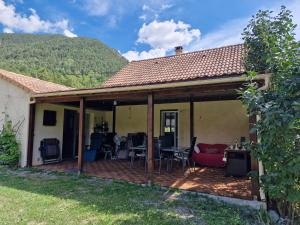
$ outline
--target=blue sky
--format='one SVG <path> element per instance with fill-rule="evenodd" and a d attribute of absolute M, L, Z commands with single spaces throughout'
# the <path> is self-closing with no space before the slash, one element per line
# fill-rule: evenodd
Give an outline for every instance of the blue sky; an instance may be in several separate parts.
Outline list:
<path fill-rule="evenodd" d="M 184 45 L 184 51 L 191 51 L 222 46 L 241 42 L 240 34 L 252 15 L 259 9 L 270 9 L 275 11 L 279 10 L 280 5 L 285 5 L 294 12 L 294 21 L 300 25 L 300 0 L 292 0 L 202 0 L 0 0 L 0 31 L 8 33 L 56 33 L 71 37 L 79 36 L 99 39 L 109 46 L 118 50 L 129 60 L 136 60 L 173 54 L 174 47 L 178 45 Z M 300 29 L 296 28 L 297 39 L 300 39 Z"/>

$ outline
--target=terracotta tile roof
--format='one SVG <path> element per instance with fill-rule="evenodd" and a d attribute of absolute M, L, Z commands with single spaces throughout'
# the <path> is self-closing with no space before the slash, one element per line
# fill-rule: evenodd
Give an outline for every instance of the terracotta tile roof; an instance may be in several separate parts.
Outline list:
<path fill-rule="evenodd" d="M 0 69 L 0 78 L 4 79 L 21 88 L 27 91 L 35 94 L 40 93 L 52 92 L 57 91 L 61 91 L 72 90 L 73 88 L 58 84 L 41 80 L 39 79 L 15 73 Z"/>
<path fill-rule="evenodd" d="M 132 86 L 154 84 L 161 83 L 185 81 L 200 79 L 205 79 L 218 78 L 226 76 L 238 76 L 245 72 L 245 69 L 243 63 L 244 47 L 242 43 L 237 45 L 234 45 L 217 48 L 170 56 L 159 58 L 131 62 L 108 80 L 102 84 L 102 87 L 113 87 Z"/>

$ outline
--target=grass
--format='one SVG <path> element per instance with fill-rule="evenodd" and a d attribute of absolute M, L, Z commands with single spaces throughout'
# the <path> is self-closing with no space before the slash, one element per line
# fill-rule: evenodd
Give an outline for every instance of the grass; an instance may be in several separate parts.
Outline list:
<path fill-rule="evenodd" d="M 147 224 L 159 224 L 163 225 L 188 224 L 228 225 L 243 224 L 257 224 L 256 217 L 256 212 L 246 208 L 230 206 L 223 203 L 219 203 L 212 200 L 174 190 L 163 190 L 156 186 L 150 187 L 142 187 L 142 186 L 119 181 L 105 180 L 93 177 L 83 176 L 79 177 L 75 175 L 63 173 L 52 173 L 38 170 L 18 169 L 15 170 L 4 167 L 0 167 L 0 218 L 1 224 L 24 224 L 29 225 L 64 224 L 121 224 L 119 225 L 132 224 L 138 225 Z"/>

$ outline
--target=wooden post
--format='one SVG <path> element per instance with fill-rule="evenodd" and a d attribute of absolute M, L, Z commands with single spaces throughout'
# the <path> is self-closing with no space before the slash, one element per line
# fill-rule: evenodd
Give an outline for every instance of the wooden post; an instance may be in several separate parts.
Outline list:
<path fill-rule="evenodd" d="M 257 120 L 256 115 L 251 115 L 249 118 L 249 138 L 251 143 L 257 143 L 257 132 L 255 132 L 251 131 L 255 125 Z M 260 199 L 259 188 L 259 180 L 256 178 L 251 178 L 251 194 L 254 200 L 255 199 Z M 257 174 L 259 169 L 258 166 L 258 161 L 251 153 L 251 171 L 257 172 Z"/>
<path fill-rule="evenodd" d="M 147 117 L 147 161 L 148 161 L 147 165 L 148 171 L 148 175 L 147 180 L 148 178 L 148 183 L 151 184 L 153 183 L 153 173 L 154 169 L 153 150 L 153 133 L 154 115 L 154 111 L 153 94 L 149 94 L 148 97 Z"/>
<path fill-rule="evenodd" d="M 80 174 L 83 170 L 84 154 L 85 140 L 84 136 L 85 126 L 85 100 L 86 99 L 82 98 L 80 100 L 80 104 L 79 121 L 79 129 L 78 146 L 78 174 Z"/>
<path fill-rule="evenodd" d="M 190 144 L 192 144 L 192 140 L 194 136 L 194 103 L 192 97 L 190 97 Z"/>
<path fill-rule="evenodd" d="M 113 116 L 113 117 L 112 120 L 113 118 L 112 125 L 112 133 L 115 134 L 116 134 L 116 107 L 114 104 L 113 108 L 113 112 L 112 110 Z"/>
<path fill-rule="evenodd" d="M 27 152 L 27 161 L 26 165 L 27 167 L 31 167 L 32 165 L 33 152 L 34 136 L 35 118 L 35 114 L 36 104 L 30 104 L 29 109 L 29 118 L 28 135 Z"/>

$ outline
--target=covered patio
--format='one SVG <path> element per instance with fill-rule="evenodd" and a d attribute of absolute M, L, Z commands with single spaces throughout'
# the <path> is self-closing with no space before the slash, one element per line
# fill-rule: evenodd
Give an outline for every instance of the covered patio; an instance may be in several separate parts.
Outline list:
<path fill-rule="evenodd" d="M 247 78 L 243 75 L 245 71 L 243 60 L 243 45 L 234 45 L 227 47 L 207 50 L 161 58 L 131 62 L 125 67 L 105 82 L 99 88 L 79 89 L 33 95 L 30 107 L 30 120 L 27 161 L 28 166 L 40 166 L 44 162 L 39 151 L 41 141 L 46 138 L 54 138 L 61 151 L 58 159 L 60 163 L 51 165 L 42 165 L 43 168 L 63 171 L 68 170 L 109 178 L 122 179 L 134 182 L 167 186 L 227 196 L 256 199 L 260 198 L 258 179 L 248 177 L 248 171 L 258 172 L 258 161 L 247 152 L 244 145 L 237 143 L 253 142 L 257 141 L 256 133 L 249 132 L 256 121 L 255 115 L 249 117 L 239 98 L 238 90 L 244 87 Z M 144 151 L 143 160 L 146 162 L 143 167 L 130 167 L 127 153 L 124 160 L 102 160 L 96 157 L 91 160 L 87 160 L 86 153 L 87 145 L 91 145 L 92 135 L 112 137 L 118 136 L 127 138 L 127 147 L 132 133 L 143 134 L 144 140 L 139 143 Z M 185 155 L 194 160 L 193 155 L 198 154 L 197 166 L 194 173 L 183 172 L 181 167 L 174 167 L 172 171 L 163 169 L 160 175 L 157 174 L 157 140 L 162 141 L 161 137 L 165 137 L 172 132 L 173 140 L 171 146 L 175 148 L 184 147 L 192 154 Z M 266 88 L 269 81 L 269 75 L 261 74 L 253 78 L 261 88 Z M 51 127 L 42 124 L 48 109 L 56 116 Z M 234 144 L 236 152 L 230 155 L 236 156 L 236 164 L 227 163 L 225 153 L 232 149 Z M 232 178 L 231 174 L 243 171 L 244 178 Z M 229 176 L 225 176 L 225 168 L 233 164 Z M 110 145 L 115 149 L 117 143 L 113 140 Z M 97 124 L 107 124 L 99 130 Z M 171 159 L 177 153 L 173 150 Z M 121 159 L 115 154 L 113 159 Z M 197 148 L 192 144 L 195 139 Z M 182 160 L 183 165 L 187 162 Z"/>
<path fill-rule="evenodd" d="M 220 168 L 196 167 L 189 170 L 182 171 L 181 167 L 176 167 L 170 172 L 162 170 L 161 175 L 154 171 L 153 178 L 153 183 L 161 186 L 175 188 L 183 190 L 194 191 L 216 195 L 244 199 L 252 200 L 251 191 L 251 181 L 247 178 L 224 177 L 224 169 Z M 83 171 L 89 175 L 109 179 L 122 180 L 142 184 L 148 183 L 143 166 L 136 162 L 133 168 L 129 168 L 129 162 L 124 160 L 100 160 L 93 162 L 88 162 L 83 165 Z M 43 165 L 38 167 L 46 170 L 64 172 L 73 172 L 77 173 L 77 161 L 68 161 L 56 164 Z"/>
<path fill-rule="evenodd" d="M 239 178 L 225 176 L 225 168 L 213 168 L 202 166 L 196 166 L 193 173 L 189 171 L 187 166 L 184 173 L 181 166 L 175 166 L 171 172 L 164 169 L 164 164 L 159 176 L 154 157 L 154 137 L 159 135 L 160 129 L 156 127 L 155 119 L 160 121 L 154 109 L 178 107 L 184 107 L 184 126 L 181 125 L 182 137 L 178 137 L 178 145 L 189 146 L 193 137 L 198 136 L 197 127 L 201 121 L 195 119 L 199 118 L 199 108 L 203 107 L 201 103 L 212 103 L 219 106 L 222 101 L 226 108 L 227 103 L 238 102 L 237 89 L 242 86 L 243 81 L 236 81 L 217 84 L 194 85 L 189 87 L 177 87 L 165 89 L 159 89 L 128 91 L 98 89 L 52 93 L 48 96 L 35 96 L 35 103 L 31 105 L 31 128 L 39 132 L 34 136 L 30 136 L 30 151 L 28 155 L 28 164 L 55 171 L 67 171 L 83 173 L 104 178 L 125 180 L 145 184 L 157 184 L 163 186 L 207 193 L 216 195 L 246 199 L 257 199 L 258 191 L 256 181 L 247 177 Z M 135 163 L 133 168 L 130 168 L 130 160 L 98 160 L 94 162 L 87 162 L 84 158 L 86 145 L 89 140 L 89 133 L 86 125 L 92 121 L 87 121 L 86 113 L 91 110 L 105 113 L 110 120 L 109 131 L 114 134 L 131 132 L 134 125 L 127 117 L 126 110 L 120 110 L 125 107 L 134 109 L 136 117 L 140 118 L 136 123 L 144 124 L 145 130 L 140 130 L 146 133 L 147 141 L 147 162 L 146 166 Z M 42 119 L 42 112 L 49 108 L 53 110 L 74 109 L 78 111 L 78 139 L 73 147 L 78 154 L 73 156 L 73 160 L 64 160 L 58 163 L 49 165 L 40 165 L 38 148 L 42 138 L 55 136 L 46 133 L 47 127 L 40 127 L 39 123 Z M 256 141 L 256 136 L 248 132 L 256 118 L 247 118 L 246 126 L 246 134 L 250 141 Z M 225 125 L 219 132 L 223 133 L 234 132 L 235 130 Z M 257 171 L 257 163 L 256 159 L 251 159 L 251 171 Z M 70 146 L 61 143 L 62 155 Z M 235 112 L 229 109 L 232 119 L 236 120 Z M 54 130 L 55 133 L 64 133 L 62 124 L 60 130 Z M 220 142 L 222 137 L 216 137 L 214 144 Z M 214 108 L 214 114 L 218 114 L 221 108 Z M 220 121 L 229 120 L 221 115 Z M 66 113 L 60 120 L 61 122 L 66 119 Z M 236 132 L 237 137 L 246 135 Z M 234 144 L 232 140 L 227 144 Z M 201 138 L 196 142 L 202 142 Z M 63 142 L 62 136 L 59 141 Z M 212 120 L 209 124 L 215 123 Z"/>

